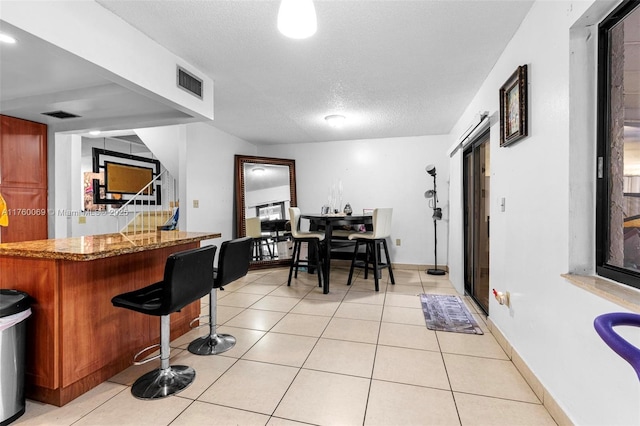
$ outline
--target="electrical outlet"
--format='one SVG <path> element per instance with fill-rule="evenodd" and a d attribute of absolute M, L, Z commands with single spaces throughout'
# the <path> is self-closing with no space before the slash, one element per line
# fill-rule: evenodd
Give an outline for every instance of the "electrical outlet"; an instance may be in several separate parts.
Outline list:
<path fill-rule="evenodd" d="M 195 200 L 194 198 L 193 203 L 193 208 L 199 208 L 199 200 Z"/>
<path fill-rule="evenodd" d="M 396 246 L 401 246 L 401 239 L 396 239 Z"/>

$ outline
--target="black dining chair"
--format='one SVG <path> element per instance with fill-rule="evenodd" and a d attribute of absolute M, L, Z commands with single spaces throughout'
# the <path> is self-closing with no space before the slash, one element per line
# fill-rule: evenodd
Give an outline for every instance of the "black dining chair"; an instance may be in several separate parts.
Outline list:
<path fill-rule="evenodd" d="M 252 256 L 252 250 L 253 240 L 250 236 L 223 242 L 220 249 L 218 262 L 218 266 L 214 271 L 214 282 L 213 287 L 210 292 L 209 316 L 209 334 L 194 340 L 189 344 L 188 349 L 190 352 L 198 355 L 210 355 L 222 353 L 230 349 L 235 345 L 236 341 L 235 337 L 227 334 L 217 334 L 216 329 L 217 301 L 217 288 L 223 290 L 225 285 L 229 284 L 241 278 L 247 274 Z"/>
<path fill-rule="evenodd" d="M 132 386 L 131 391 L 134 396 L 141 399 L 159 399 L 180 392 L 190 385 L 195 378 L 195 369 L 182 365 L 170 365 L 170 314 L 179 311 L 190 303 L 198 301 L 212 290 L 214 283 L 214 260 L 217 246 L 205 246 L 205 247 L 193 249 L 171 254 L 166 261 L 163 280 L 138 290 L 117 295 L 111 299 L 113 305 L 149 315 L 160 316 L 160 344 L 153 345 L 138 352 L 134 357 L 134 364 L 139 365 L 159 358 L 161 362 L 160 368 L 147 373 L 136 380 Z M 159 346 L 161 354 L 137 361 L 139 355 Z"/>
<path fill-rule="evenodd" d="M 387 238 L 390 237 L 391 230 L 392 208 L 378 208 L 373 210 L 373 226 L 372 231 L 353 233 L 347 238 L 356 242 L 353 255 L 347 285 L 351 285 L 354 270 L 355 266 L 364 268 L 364 279 L 368 279 L 369 266 L 373 270 L 374 278 L 375 291 L 379 291 L 379 281 L 380 271 L 388 267 L 391 284 L 395 284 L 387 242 Z M 361 244 L 366 244 L 366 254 L 363 261 L 358 260 L 359 249 Z M 381 254 L 381 247 L 384 251 L 386 260 L 382 263 Z"/>

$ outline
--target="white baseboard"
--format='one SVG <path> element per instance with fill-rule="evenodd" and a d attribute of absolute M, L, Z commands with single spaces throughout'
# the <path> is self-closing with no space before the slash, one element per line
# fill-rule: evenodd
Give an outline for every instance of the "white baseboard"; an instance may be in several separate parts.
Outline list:
<path fill-rule="evenodd" d="M 489 317 L 487 319 L 487 326 L 507 355 L 526 381 L 552 417 L 559 426 L 572 426 L 574 425 L 561 407 L 549 393 L 543 385 L 538 379 L 515 349 L 511 345 L 507 339 L 495 325 Z"/>

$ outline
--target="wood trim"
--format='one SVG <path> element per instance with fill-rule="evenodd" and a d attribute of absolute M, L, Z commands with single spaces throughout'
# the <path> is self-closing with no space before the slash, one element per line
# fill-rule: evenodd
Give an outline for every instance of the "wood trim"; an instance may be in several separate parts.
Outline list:
<path fill-rule="evenodd" d="M 235 179 L 234 183 L 235 199 L 235 208 L 236 228 L 235 237 L 238 238 L 246 236 L 245 208 L 245 179 L 243 171 L 245 163 L 269 165 L 276 165 L 287 166 L 289 170 L 290 200 L 290 207 L 297 207 L 297 194 L 296 181 L 295 160 L 278 158 L 240 155 L 234 155 L 235 167 Z M 250 269 L 261 269 L 288 265 L 291 259 L 278 259 L 280 260 L 254 261 L 251 262 Z"/>

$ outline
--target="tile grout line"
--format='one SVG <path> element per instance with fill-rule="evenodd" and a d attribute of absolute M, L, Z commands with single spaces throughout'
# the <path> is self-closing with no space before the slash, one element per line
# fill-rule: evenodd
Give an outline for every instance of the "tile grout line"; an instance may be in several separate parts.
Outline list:
<path fill-rule="evenodd" d="M 248 306 L 242 307 L 240 312 L 230 317 L 224 324 L 228 323 L 232 319 L 249 309 L 257 311 L 279 312 L 284 315 L 267 330 L 257 330 L 264 333 L 260 338 L 249 347 L 237 358 L 232 357 L 234 360 L 206 389 L 197 396 L 192 398 L 188 398 L 177 394 L 176 398 L 189 401 L 188 405 L 177 414 L 168 424 L 172 424 L 186 411 L 193 406 L 195 401 L 201 402 L 206 404 L 224 407 L 240 411 L 268 416 L 267 424 L 272 419 L 286 419 L 285 417 L 278 417 L 273 415 L 280 405 L 292 385 L 303 369 L 311 371 L 317 371 L 338 376 L 343 376 L 363 378 L 363 376 L 305 368 L 304 365 L 308 361 L 311 354 L 317 347 L 321 339 L 336 340 L 357 343 L 366 343 L 352 340 L 327 338 L 322 337 L 333 320 L 338 318 L 343 319 L 350 319 L 347 317 L 336 316 L 345 303 L 376 306 L 376 303 L 360 303 L 357 301 L 347 300 L 349 294 L 361 293 L 365 294 L 365 291 L 357 290 L 353 286 L 347 290 L 337 302 L 337 306 L 331 316 L 318 315 L 303 313 L 296 313 L 300 315 L 318 316 L 328 318 L 327 322 L 323 327 L 319 336 L 306 336 L 316 338 L 315 342 L 290 383 L 270 415 L 249 410 L 224 405 L 217 403 L 197 400 L 215 384 L 252 349 L 269 334 L 283 334 L 297 336 L 305 336 L 274 331 L 274 328 L 288 315 L 292 314 L 292 310 L 299 305 L 302 300 L 319 300 L 314 298 L 306 299 L 314 290 L 313 286 L 303 297 L 294 297 L 298 301 L 287 311 L 274 311 L 252 308 L 255 305 L 281 287 L 287 283 L 277 285 L 276 288 L 265 294 L 260 294 L 260 298 Z M 381 345 L 381 331 L 385 311 L 394 306 L 388 306 L 387 304 L 390 300 L 389 294 L 396 294 L 400 296 L 411 295 L 407 293 L 388 293 L 389 285 L 387 276 L 380 316 L 378 321 L 377 336 L 375 344 L 375 351 L 369 381 L 369 386 L 365 403 L 364 415 L 362 424 L 365 424 L 367 413 L 369 409 L 369 405 L 374 377 L 373 376 L 378 358 L 378 351 L 381 346 L 394 346 L 392 345 Z M 528 404 L 536 406 L 541 404 L 525 401 L 515 400 L 470 392 L 454 392 L 452 388 L 451 380 L 447 366 L 444 362 L 444 354 L 438 333 L 435 333 L 437 343 L 447 378 L 459 422 L 461 422 L 460 412 L 458 408 L 458 402 L 456 399 L 456 393 L 477 396 L 499 400 Z M 119 395 L 122 395 L 122 391 L 126 389 L 130 390 L 131 386 L 125 384 L 114 382 L 110 382 L 119 385 L 124 386 L 124 388 L 118 391 L 112 396 L 93 408 L 78 419 L 72 422 L 72 424 L 78 423 L 82 419 L 94 412 L 108 402 L 111 401 Z M 444 389 L 434 387 L 411 384 L 388 380 L 380 380 L 385 382 L 394 383 L 421 388 L 430 388 L 440 390 Z M 479 358 L 506 361 L 497 358 L 465 354 L 452 353 L 450 354 L 474 358 Z M 172 349 L 176 349 L 176 357 L 186 351 L 176 346 L 172 346 Z M 263 279 L 270 274 L 265 274 L 245 285 L 261 283 L 254 283 L 259 279 Z M 255 362 L 276 365 L 285 365 L 272 362 L 245 360 Z M 417 274 L 420 278 L 422 290 L 425 291 L 422 274 Z M 392 324 L 400 324 L 410 326 L 414 324 L 400 322 Z M 246 293 L 238 292 L 238 294 L 257 295 L 254 293 Z M 408 308 L 400 303 L 398 308 Z M 424 351 L 433 352 L 432 350 L 424 349 L 419 349 Z M 294 421 L 301 422 L 300 420 L 287 419 Z M 234 291 L 229 293 L 236 293 L 237 290 Z M 357 316 L 352 319 L 358 319 Z M 250 328 L 246 330 L 255 330 Z"/>
<path fill-rule="evenodd" d="M 364 426 L 366 421 L 367 415 L 367 411 L 369 407 L 369 400 L 371 396 L 371 391 L 373 383 L 374 378 L 374 374 L 378 352 L 379 345 L 380 341 L 380 336 L 386 303 L 387 297 L 387 288 L 385 285 L 385 290 L 381 313 L 378 328 L 378 332 L 376 342 L 376 346 L 375 350 L 374 357 L 371 369 L 371 376 L 369 380 L 369 386 L 365 403 L 365 408 L 363 417 L 362 424 Z M 388 286 L 388 277 L 386 285 Z"/>
<path fill-rule="evenodd" d="M 438 347 L 440 354 L 440 358 L 441 358 L 449 386 L 449 390 L 456 412 L 457 417 L 461 426 L 463 424 L 458 406 L 458 403 L 455 397 L 455 393 L 453 392 L 453 388 L 450 377 L 446 362 L 445 363 L 444 355 L 438 334 L 435 330 L 434 332 L 435 336 Z M 423 281 L 423 292 L 425 292 L 424 285 Z M 422 281 L 422 275 L 420 275 L 421 283 Z"/>
<path fill-rule="evenodd" d="M 293 384 L 303 369 L 304 365 L 307 361 L 318 344 L 322 336 L 335 316 L 335 312 L 338 310 L 340 305 L 338 306 L 318 337 L 317 336 L 316 341 L 299 368 L 297 372 L 287 387 L 287 388 L 276 405 L 271 414 L 269 418 L 269 422 L 273 418 L 275 413 L 287 394 Z M 299 422 L 299 420 L 292 419 L 288 419 L 283 417 L 275 417 L 296 422 Z M 299 303 L 303 300 L 301 299 L 298 303 Z M 342 304 L 342 301 L 339 302 Z"/>

